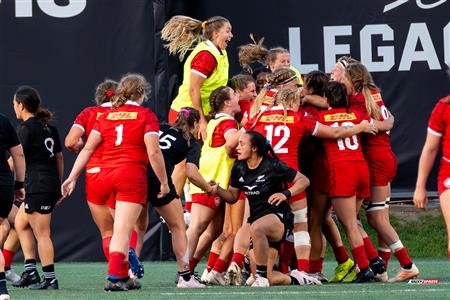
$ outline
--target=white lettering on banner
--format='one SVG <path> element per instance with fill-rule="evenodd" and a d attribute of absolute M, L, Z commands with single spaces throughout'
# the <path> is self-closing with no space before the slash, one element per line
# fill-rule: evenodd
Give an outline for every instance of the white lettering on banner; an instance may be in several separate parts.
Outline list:
<path fill-rule="evenodd" d="M 414 62 L 426 62 L 430 70 L 441 70 L 443 66 L 439 60 L 433 41 L 436 41 L 436 36 L 431 37 L 428 27 L 426 23 L 411 23 L 407 34 L 406 41 L 402 49 L 399 49 L 399 45 L 395 43 L 395 33 L 393 28 L 386 24 L 372 24 L 364 26 L 359 33 L 360 39 L 359 43 L 361 56 L 360 61 L 365 64 L 370 72 L 385 72 L 389 71 L 396 65 L 395 56 L 396 51 L 402 54 L 398 67 L 398 71 L 410 71 Z M 326 72 L 330 72 L 335 63 L 337 57 L 344 55 L 350 55 L 351 51 L 349 43 L 338 44 L 335 37 L 342 36 L 352 36 L 352 25 L 340 26 L 323 26 L 324 68 Z M 300 27 L 289 27 L 289 41 L 292 65 L 300 71 L 300 73 L 305 74 L 315 69 L 320 69 L 319 64 L 301 64 L 301 52 Z M 450 64 L 450 21 L 443 29 L 443 39 L 444 55 L 443 60 L 446 64 Z M 380 35 L 383 42 L 392 42 L 392 45 L 376 46 L 373 49 L 373 37 Z M 375 61 L 376 57 L 380 58 Z"/>
<path fill-rule="evenodd" d="M 431 9 L 436 7 L 446 2 L 448 0 L 439 0 L 433 3 L 424 4 L 423 1 L 424 0 L 416 0 L 416 3 L 419 8 L 424 9 Z M 386 5 L 385 6 L 383 12 L 384 13 L 385 13 L 406 3 L 410 1 L 408 0 L 397 0 L 393 2 Z"/>
<path fill-rule="evenodd" d="M 87 4 L 87 0 L 68 0 L 68 5 L 60 5 L 56 4 L 56 0 L 36 0 L 39 7 L 44 13 L 50 16 L 58 18 L 67 18 L 75 16 L 83 12 Z M 15 0 L 15 11 L 16 17 L 33 17 L 33 0 Z"/>

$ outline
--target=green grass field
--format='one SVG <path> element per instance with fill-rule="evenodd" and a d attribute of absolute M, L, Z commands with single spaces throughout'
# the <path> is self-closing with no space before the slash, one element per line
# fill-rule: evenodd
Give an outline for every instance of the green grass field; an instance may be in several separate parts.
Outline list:
<path fill-rule="evenodd" d="M 386 284 L 379 283 L 359 284 L 328 284 L 321 286 L 291 286 L 273 287 L 266 289 L 258 289 L 246 287 L 208 287 L 204 289 L 176 289 L 174 282 L 176 267 L 175 262 L 145 262 L 146 275 L 141 282 L 143 286 L 142 290 L 116 293 L 108 293 L 103 291 L 103 286 L 106 269 L 106 263 L 59 263 L 56 270 L 61 290 L 53 291 L 34 291 L 9 287 L 11 299 L 128 299 L 248 299 L 383 299 L 450 299 L 450 262 L 446 259 L 420 259 L 415 261 L 421 271 L 420 279 L 438 279 L 441 283 L 432 285 L 416 285 L 404 283 Z M 331 275 L 335 265 L 331 262 L 325 262 L 324 271 L 326 275 Z M 394 257 L 389 266 L 390 275 L 394 274 L 397 263 Z M 20 271 L 22 266 L 15 264 L 13 269 Z M 198 266 L 199 271 L 203 271 L 204 263 Z"/>

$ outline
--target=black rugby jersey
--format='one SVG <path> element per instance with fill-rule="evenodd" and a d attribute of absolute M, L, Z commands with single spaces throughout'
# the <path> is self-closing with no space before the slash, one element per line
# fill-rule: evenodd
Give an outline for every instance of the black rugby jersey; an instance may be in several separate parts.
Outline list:
<path fill-rule="evenodd" d="M 256 169 L 249 169 L 246 161 L 236 161 L 231 172 L 230 185 L 243 191 L 248 199 L 250 207 L 250 216 L 247 222 L 252 223 L 262 216 L 273 213 L 281 215 L 280 217 L 289 211 L 289 205 L 287 200 L 276 206 L 268 203 L 269 198 L 273 193 L 281 192 L 286 189 L 285 183 L 294 181 L 297 171 L 289 167 L 280 160 L 269 157 L 265 157 Z"/>
<path fill-rule="evenodd" d="M 19 141 L 16 133 L 11 123 L 7 117 L 0 113 L 0 186 L 10 186 L 14 184 L 13 174 L 12 173 L 7 162 L 8 156 L 9 158 L 8 150 L 13 147 L 19 145 Z"/>
<path fill-rule="evenodd" d="M 34 193 L 57 192 L 60 190 L 60 181 L 57 169 L 57 164 L 55 154 L 61 152 L 61 144 L 57 129 L 51 125 L 45 124 L 37 119 L 32 117 L 19 125 L 17 130 L 20 141 L 24 149 L 26 164 L 25 188 L 27 193 Z"/>

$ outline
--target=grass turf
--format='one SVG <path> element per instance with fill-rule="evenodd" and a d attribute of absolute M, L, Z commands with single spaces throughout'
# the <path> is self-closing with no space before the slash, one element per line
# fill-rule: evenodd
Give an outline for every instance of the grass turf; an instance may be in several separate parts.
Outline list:
<path fill-rule="evenodd" d="M 106 263 L 59 263 L 55 266 L 61 290 L 51 291 L 33 291 L 26 289 L 13 288 L 8 284 L 9 291 L 12 299 L 140 299 L 262 299 L 391 299 L 450 299 L 450 263 L 448 259 L 416 259 L 416 263 L 421 271 L 420 279 L 438 279 L 441 283 L 432 285 L 416 285 L 404 283 L 386 284 L 379 283 L 357 284 L 328 284 L 321 286 L 289 286 L 273 287 L 266 289 L 258 289 L 246 287 L 209 287 L 205 289 L 176 289 L 174 282 L 176 267 L 175 262 L 145 262 L 146 274 L 141 282 L 143 286 L 142 290 L 116 293 L 108 293 L 103 290 L 104 279 L 106 270 Z M 324 264 L 324 273 L 331 277 L 336 264 L 330 261 Z M 393 275 L 397 263 L 394 257 L 389 266 L 389 274 Z M 16 271 L 21 270 L 22 266 L 17 264 L 13 266 Z M 197 269 L 201 272 L 205 264 L 201 264 Z"/>

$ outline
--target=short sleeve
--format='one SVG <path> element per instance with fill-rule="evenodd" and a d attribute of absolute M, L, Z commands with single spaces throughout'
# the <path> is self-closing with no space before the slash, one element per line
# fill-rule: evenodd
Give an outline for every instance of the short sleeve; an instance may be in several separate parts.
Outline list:
<path fill-rule="evenodd" d="M 154 113 L 149 110 L 146 110 L 145 116 L 145 120 L 144 135 L 155 135 L 159 136 L 159 123 Z"/>
<path fill-rule="evenodd" d="M 319 124 L 317 121 L 311 118 L 303 116 L 301 116 L 301 121 L 303 125 L 305 130 L 304 131 L 309 133 L 312 135 L 316 135 Z"/>
<path fill-rule="evenodd" d="M 239 162 L 235 162 L 231 171 L 230 180 L 230 181 L 229 185 L 234 188 L 241 189 L 242 189 L 242 182 L 239 181 L 241 171 L 240 173 L 240 171 Z"/>
<path fill-rule="evenodd" d="M 200 144 L 196 141 L 193 139 L 191 139 L 191 146 L 188 150 L 187 157 L 187 163 L 192 163 L 199 167 L 200 152 L 201 152 Z"/>
<path fill-rule="evenodd" d="M 433 135 L 440 137 L 442 136 L 445 131 L 446 127 L 446 121 L 444 117 L 445 109 L 447 105 L 447 104 L 441 101 L 439 101 L 433 110 L 430 117 L 428 124 L 428 132 Z"/>
<path fill-rule="evenodd" d="M 18 127 L 17 132 L 17 133 L 20 143 L 21 143 L 24 150 L 24 152 L 27 152 L 28 151 L 32 141 L 32 135 L 31 131 L 28 127 L 23 124 L 22 124 Z"/>
<path fill-rule="evenodd" d="M 296 176 L 297 175 L 297 171 L 292 168 L 288 167 L 285 163 L 280 160 L 275 160 L 273 167 L 273 170 L 274 174 L 279 174 L 279 175 L 283 181 L 292 182 Z"/>
<path fill-rule="evenodd" d="M 191 64 L 191 71 L 205 78 L 207 78 L 211 76 L 215 70 L 217 66 L 217 62 L 214 56 L 209 52 L 205 50 L 198 53 L 197 53 L 195 57 L 192 59 Z"/>
<path fill-rule="evenodd" d="M 4 134 L 5 134 L 3 144 L 4 142 L 5 149 L 9 149 L 16 146 L 20 144 L 19 139 L 15 130 L 10 121 L 9 121 L 6 117 L 1 119 L 5 120 L 2 122 Z"/>
<path fill-rule="evenodd" d="M 73 125 L 83 130 L 84 133 L 86 131 L 86 127 L 88 122 L 89 114 L 88 108 L 85 108 L 76 118 Z"/>

